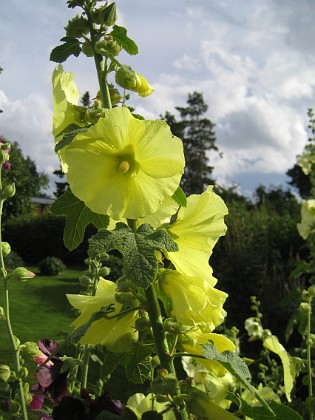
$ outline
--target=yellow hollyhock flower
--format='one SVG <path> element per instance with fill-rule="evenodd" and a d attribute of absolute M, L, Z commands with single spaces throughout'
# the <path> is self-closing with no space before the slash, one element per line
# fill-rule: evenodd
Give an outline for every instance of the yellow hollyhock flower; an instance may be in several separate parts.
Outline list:
<path fill-rule="evenodd" d="M 130 350 L 133 343 L 138 339 L 138 334 L 134 327 L 135 321 L 138 317 L 138 312 L 134 311 L 113 319 L 108 319 L 102 318 L 92 323 L 80 341 L 81 344 L 102 344 L 110 351 L 117 353 L 122 353 Z M 103 307 L 113 305 L 115 310 L 108 315 L 111 317 L 118 314 L 123 306 L 115 301 L 116 284 L 110 281 L 100 278 L 95 296 L 80 295 L 72 294 L 67 294 L 67 298 L 72 306 L 81 311 L 80 316 L 71 325 L 77 328 L 89 321 L 92 315 Z"/>
<path fill-rule="evenodd" d="M 178 187 L 184 168 L 183 146 L 180 139 L 172 135 L 168 125 L 162 120 L 155 121 L 139 120 L 133 117 L 129 110 L 125 107 L 118 107 L 107 111 L 105 116 L 85 132 L 76 136 L 66 151 L 66 160 L 69 166 L 67 178 L 73 193 L 93 211 L 100 214 L 107 214 L 115 220 L 120 220 L 124 217 L 132 219 L 136 219 L 156 212 L 161 205 L 165 197 L 173 194 Z"/>
<path fill-rule="evenodd" d="M 58 143 L 61 139 L 60 133 L 69 125 L 74 123 L 78 125 L 83 125 L 75 119 L 75 107 L 78 103 L 80 96 L 74 81 L 74 74 L 63 71 L 63 67 L 60 63 L 57 68 L 53 72 L 52 76 L 53 94 L 53 128 L 52 133 L 55 139 L 55 143 Z M 61 161 L 62 171 L 67 172 L 67 166 L 64 159 L 65 147 L 58 154 Z"/>
<path fill-rule="evenodd" d="M 201 276 L 211 281 L 214 287 L 216 280 L 212 275 L 212 270 L 209 264 L 209 259 L 213 249 L 220 236 L 225 235 L 227 229 L 224 220 L 224 216 L 228 214 L 228 210 L 222 199 L 212 191 L 213 187 L 209 186 L 205 192 L 200 195 L 192 195 L 187 198 L 187 207 L 180 207 L 176 222 L 171 225 L 168 230 L 173 237 L 179 248 L 178 252 L 171 252 L 167 253 L 167 257 L 174 265 L 179 272 L 192 276 Z"/>
<path fill-rule="evenodd" d="M 171 299 L 173 312 L 176 320 L 183 324 L 197 327 L 201 330 L 206 333 L 213 331 L 215 327 L 221 324 L 226 316 L 226 312 L 222 307 L 228 295 L 222 291 L 212 287 L 211 282 L 206 281 L 199 277 L 193 277 L 182 274 L 174 270 L 164 270 L 159 279 L 159 284 L 165 295 Z"/>
<path fill-rule="evenodd" d="M 309 235 L 315 232 L 315 202 L 314 198 L 309 200 L 302 200 L 301 207 L 301 223 L 297 223 L 297 228 L 300 235 L 303 239 L 307 239 Z"/>
<path fill-rule="evenodd" d="M 203 355 L 203 350 L 202 345 L 211 343 L 217 348 L 219 352 L 230 351 L 235 352 L 235 344 L 230 340 L 222 334 L 210 333 L 204 333 L 200 330 L 193 330 L 185 334 L 192 340 L 192 344 L 183 342 L 181 345 L 186 352 L 192 355 L 201 356 Z M 218 378 L 226 375 L 227 371 L 219 362 L 205 359 L 201 358 L 196 358 L 197 362 L 204 366 Z"/>

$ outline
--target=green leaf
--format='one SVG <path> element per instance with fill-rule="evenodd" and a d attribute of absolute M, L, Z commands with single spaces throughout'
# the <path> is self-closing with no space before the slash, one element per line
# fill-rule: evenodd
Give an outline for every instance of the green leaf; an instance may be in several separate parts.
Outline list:
<path fill-rule="evenodd" d="M 210 344 L 202 345 L 203 351 L 203 356 L 209 360 L 214 360 L 219 362 L 223 366 L 238 379 L 242 382 L 249 391 L 253 393 L 253 394 L 262 405 L 266 411 L 270 413 L 274 417 L 275 417 L 274 413 L 270 407 L 259 394 L 255 387 L 250 383 L 251 375 L 248 368 L 246 364 L 238 355 L 239 354 L 229 351 L 219 352 L 216 347 Z"/>
<path fill-rule="evenodd" d="M 277 337 L 273 335 L 267 337 L 263 342 L 263 346 L 280 357 L 283 366 L 284 378 L 284 383 L 285 393 L 288 401 L 291 402 L 290 394 L 293 388 L 294 384 L 294 380 L 297 373 L 295 369 L 295 365 L 293 361 L 290 356 L 282 345 L 279 341 Z"/>
<path fill-rule="evenodd" d="M 252 405 L 246 402 L 244 399 L 237 397 L 240 409 L 244 415 L 251 419 L 256 420 L 261 420 L 274 419 L 276 415 L 276 420 L 302 420 L 302 417 L 295 411 L 289 407 L 283 404 L 281 404 L 273 400 L 268 402 L 269 406 L 273 410 L 274 415 L 266 411 L 265 407 L 258 405 Z"/>
<path fill-rule="evenodd" d="M 138 48 L 135 42 L 127 36 L 127 32 L 126 28 L 116 25 L 113 28 L 112 32 L 110 34 L 127 53 L 131 55 L 135 55 L 138 54 Z"/>
<path fill-rule="evenodd" d="M 115 230 L 111 231 L 102 231 L 93 236 L 89 242 L 89 249 L 92 253 L 101 254 L 116 249 L 123 255 L 123 267 L 125 275 L 138 286 L 146 288 L 153 282 L 156 277 L 158 268 L 157 258 L 154 252 L 158 249 L 165 251 L 177 251 L 177 246 L 164 228 L 156 231 L 149 225 L 145 224 L 140 226 L 137 232 L 133 232 L 128 226 L 122 223 L 117 223 Z"/>
<path fill-rule="evenodd" d="M 87 131 L 87 127 L 82 128 L 75 124 L 71 124 L 68 126 L 60 133 L 58 135 L 64 134 L 62 140 L 61 140 L 55 145 L 55 149 L 54 150 L 56 154 L 59 150 L 70 144 L 77 134 Z"/>
<path fill-rule="evenodd" d="M 81 51 L 81 47 L 79 42 L 78 39 L 69 37 L 65 37 L 60 40 L 66 42 L 54 48 L 51 52 L 50 57 L 50 61 L 56 62 L 57 63 L 61 63 L 67 60 L 68 57 L 72 55 L 78 57 Z"/>
<path fill-rule="evenodd" d="M 100 379 L 105 380 L 107 376 L 112 374 L 117 367 L 118 365 L 123 364 L 123 361 L 126 356 L 126 353 L 113 353 L 106 350 L 106 352 L 102 366 L 100 370 Z"/>
<path fill-rule="evenodd" d="M 52 212 L 57 215 L 66 215 L 66 224 L 63 237 L 65 246 L 71 251 L 78 247 L 83 240 L 86 226 L 91 223 L 95 225 L 95 227 L 99 229 L 108 227 L 109 221 L 109 216 L 105 215 L 100 215 L 91 211 L 88 207 L 71 192 L 70 188 L 62 195 L 52 204 L 51 209 Z"/>
<path fill-rule="evenodd" d="M 151 354 L 154 350 L 154 348 L 150 346 L 146 346 L 138 345 L 135 350 L 128 353 L 124 359 L 123 363 L 125 367 L 127 377 L 129 381 L 135 384 L 143 384 L 150 376 L 152 367 L 151 362 Z"/>
<path fill-rule="evenodd" d="M 181 187 L 178 187 L 174 194 L 173 193 L 172 197 L 176 202 L 179 206 L 186 207 L 187 205 L 187 198 L 184 192 Z"/>

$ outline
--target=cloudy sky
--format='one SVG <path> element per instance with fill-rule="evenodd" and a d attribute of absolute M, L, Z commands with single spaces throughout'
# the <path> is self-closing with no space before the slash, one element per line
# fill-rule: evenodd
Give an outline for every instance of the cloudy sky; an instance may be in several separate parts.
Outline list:
<path fill-rule="evenodd" d="M 121 60 L 146 77 L 156 90 L 149 98 L 139 98 L 132 93 L 130 103 L 146 117 L 154 119 L 167 110 L 175 113 L 174 106 L 185 106 L 188 93 L 195 91 L 203 92 L 204 98 L 209 107 L 207 115 L 216 125 L 217 144 L 224 157 L 213 156 L 211 164 L 215 167 L 214 177 L 222 184 L 239 184 L 242 193 L 250 195 L 258 185 L 286 185 L 285 173 L 295 162 L 297 154 L 301 153 L 308 137 L 307 126 L 307 108 L 315 108 L 315 26 L 313 22 L 315 11 L 315 0 L 158 0 L 117 0 L 119 19 L 117 23 L 126 27 L 129 35 L 139 45 L 139 56 L 123 55 Z M 50 52 L 64 35 L 64 27 L 78 10 L 68 9 L 65 0 L 9 0 L 0 3 L 0 65 L 4 70 L 0 77 L 0 108 L 4 111 L 0 116 L 0 134 L 19 143 L 24 153 L 36 161 L 38 169 L 50 174 L 60 165 L 53 151 L 53 139 L 51 135 L 52 108 L 51 95 L 51 75 L 56 64 L 49 61 Z M 65 70 L 76 74 L 75 80 L 81 94 L 88 90 L 93 96 L 98 88 L 92 60 L 81 56 L 77 59 L 69 59 L 64 64 Z"/>

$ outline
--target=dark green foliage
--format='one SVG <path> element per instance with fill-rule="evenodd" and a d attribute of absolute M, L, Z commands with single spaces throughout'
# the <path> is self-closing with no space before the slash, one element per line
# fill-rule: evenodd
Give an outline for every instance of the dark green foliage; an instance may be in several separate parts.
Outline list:
<path fill-rule="evenodd" d="M 4 240 L 10 243 L 12 250 L 16 251 L 28 264 L 38 264 L 38 262 L 47 256 L 53 255 L 61 259 L 67 264 L 78 265 L 82 265 L 84 260 L 87 256 L 87 238 L 96 233 L 96 229 L 91 224 L 87 228 L 83 243 L 74 251 L 69 252 L 63 244 L 63 233 L 66 221 L 65 217 L 61 216 L 56 216 L 49 214 L 49 215 L 38 217 L 27 217 L 15 219 L 6 224 L 4 228 L 3 235 Z"/>
<path fill-rule="evenodd" d="M 216 139 L 214 129 L 214 124 L 204 116 L 208 108 L 204 101 L 202 93 L 194 92 L 188 95 L 187 103 L 188 107 L 175 107 L 180 114 L 180 121 L 176 120 L 175 116 L 168 112 L 162 117 L 170 126 L 172 133 L 183 141 L 186 164 L 185 171 L 182 177 L 181 186 L 184 191 L 187 195 L 203 192 L 207 186 L 214 183 L 213 179 L 210 177 L 213 169 L 209 164 L 209 158 L 207 153 L 211 150 L 217 151 L 218 149 L 215 143 Z"/>
<path fill-rule="evenodd" d="M 8 270 L 13 270 L 17 267 L 21 267 L 25 265 L 24 261 L 23 260 L 16 251 L 11 251 L 9 254 L 4 257 L 5 267 Z"/>
<path fill-rule="evenodd" d="M 40 261 L 38 265 L 39 271 L 40 269 L 40 274 L 43 275 L 53 276 L 61 274 L 61 273 L 66 267 L 62 261 L 62 260 L 56 257 L 50 256 L 52 257 L 47 257 Z"/>
<path fill-rule="evenodd" d="M 24 157 L 22 151 L 17 142 L 13 142 L 11 145 L 10 156 L 9 162 L 12 167 L 8 170 L 2 172 L 2 178 L 4 186 L 14 182 L 16 187 L 16 194 L 4 202 L 3 217 L 4 223 L 13 217 L 22 216 L 30 213 L 34 206 L 32 199 L 33 196 L 37 196 L 41 194 L 41 190 L 46 188 L 48 184 L 48 178 L 46 174 L 37 171 L 35 162 L 28 156 Z"/>

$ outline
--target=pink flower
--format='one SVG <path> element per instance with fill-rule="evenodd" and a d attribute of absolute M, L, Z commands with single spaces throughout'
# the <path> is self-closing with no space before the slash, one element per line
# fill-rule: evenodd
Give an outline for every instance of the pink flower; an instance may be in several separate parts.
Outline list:
<path fill-rule="evenodd" d="M 46 360 L 48 356 L 46 355 L 42 352 L 40 353 L 42 354 L 35 356 L 33 356 L 33 358 L 36 362 L 36 363 L 40 365 Z M 53 366 L 55 364 L 50 360 L 44 365 L 47 367 Z"/>

